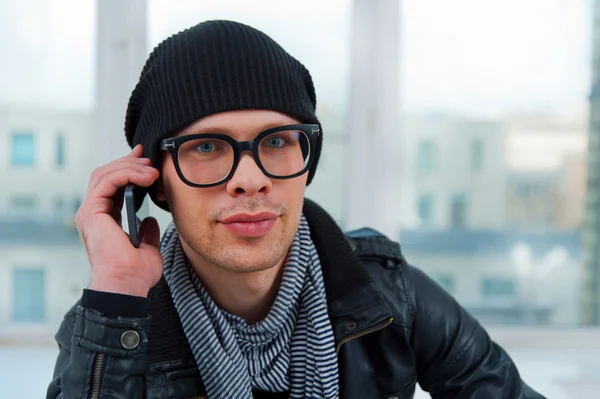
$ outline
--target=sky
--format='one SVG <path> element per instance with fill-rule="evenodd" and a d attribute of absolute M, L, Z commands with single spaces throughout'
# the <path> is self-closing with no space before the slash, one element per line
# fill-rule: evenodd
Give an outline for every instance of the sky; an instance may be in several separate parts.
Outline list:
<path fill-rule="evenodd" d="M 509 113 L 547 111 L 564 114 L 584 104 L 589 90 L 591 42 L 591 0 L 402 0 L 399 32 L 401 39 L 400 92 L 402 108 L 410 112 L 450 112 L 468 115 L 501 115 Z M 3 56 L 0 65 L 0 105 L 92 109 L 94 103 L 95 43 L 95 0 L 1 0 L 0 5 L 0 51 Z M 163 39 L 176 32 L 206 19 L 231 19 L 250 24 L 266 32 L 308 67 L 313 76 L 320 105 L 343 109 L 348 98 L 349 82 L 350 27 L 352 16 L 352 0 L 312 0 L 294 1 L 262 0 L 246 1 L 148 0 L 147 12 L 148 30 L 148 52 Z"/>

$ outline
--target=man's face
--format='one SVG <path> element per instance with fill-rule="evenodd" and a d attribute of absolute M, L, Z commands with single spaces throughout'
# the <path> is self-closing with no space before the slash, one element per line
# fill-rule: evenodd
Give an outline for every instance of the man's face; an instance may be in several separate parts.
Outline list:
<path fill-rule="evenodd" d="M 158 191 L 158 199 L 167 201 L 185 248 L 191 249 L 198 255 L 219 268 L 237 272 L 250 272 L 268 269 L 278 264 L 286 255 L 299 225 L 308 173 L 295 178 L 282 180 L 267 178 L 259 168 L 248 151 L 241 155 L 236 171 L 230 180 L 216 187 L 196 188 L 186 185 L 178 176 L 171 157 L 165 153 L 161 173 L 162 190 Z M 241 110 L 215 114 L 201 119 L 186 128 L 179 135 L 203 133 L 225 133 L 238 141 L 247 141 L 269 128 L 299 123 L 299 121 L 281 113 L 264 110 Z M 247 223 L 244 219 L 257 217 L 263 221 Z"/>

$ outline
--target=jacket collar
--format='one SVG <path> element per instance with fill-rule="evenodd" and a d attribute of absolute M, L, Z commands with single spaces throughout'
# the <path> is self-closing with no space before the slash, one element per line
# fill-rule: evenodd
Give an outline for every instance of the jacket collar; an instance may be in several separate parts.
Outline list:
<path fill-rule="evenodd" d="M 356 254 L 352 245 L 338 225 L 325 210 L 309 199 L 305 199 L 303 211 L 309 225 L 312 239 L 318 252 L 322 268 L 328 305 L 329 315 L 336 342 L 351 334 L 357 334 L 362 331 L 390 318 L 391 312 L 362 262 Z"/>

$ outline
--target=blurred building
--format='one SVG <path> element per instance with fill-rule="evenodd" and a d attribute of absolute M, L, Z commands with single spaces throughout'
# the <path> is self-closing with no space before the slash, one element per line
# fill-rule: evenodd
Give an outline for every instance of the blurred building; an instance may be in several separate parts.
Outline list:
<path fill-rule="evenodd" d="M 503 149 L 503 126 L 500 121 L 474 120 L 455 116 L 433 115 L 407 115 L 404 125 L 401 144 L 402 152 L 397 162 L 403 173 L 402 191 L 397 201 L 400 212 L 398 223 L 403 229 L 424 228 L 435 230 L 474 228 L 482 228 L 491 229 L 504 227 L 506 223 L 505 202 L 507 177 Z"/>
<path fill-rule="evenodd" d="M 579 286 L 582 258 L 579 244 L 585 192 L 585 131 L 581 114 L 562 117 L 539 115 L 510 117 L 499 120 L 481 121 L 446 115 L 407 116 L 403 145 L 403 169 L 412 172 L 404 176 L 408 180 L 398 201 L 402 206 L 400 243 L 410 262 L 422 268 L 452 294 L 479 319 L 486 323 L 514 324 L 535 323 L 574 323 L 579 309 Z M 527 260 L 514 259 L 519 250 L 525 251 Z"/>
<path fill-rule="evenodd" d="M 405 229 L 400 232 L 400 243 L 408 262 L 423 270 L 484 324 L 571 324 L 576 322 L 579 307 L 578 296 L 581 258 L 580 233 L 559 231 L 527 232 L 521 230 L 499 229 L 448 230 L 436 231 L 420 229 Z"/>
<path fill-rule="evenodd" d="M 93 153 L 92 134 L 92 117 L 89 113 L 77 111 L 57 111 L 45 109 L 28 109 L 0 108 L 0 144 L 4 154 L 0 159 L 0 173 L 2 184 L 0 192 L 0 220 L 17 219 L 65 221 L 74 214 L 82 200 L 92 167 L 89 155 Z"/>
<path fill-rule="evenodd" d="M 89 267 L 79 235 L 73 223 L 73 218 L 83 198 L 92 166 L 90 162 L 92 121 L 90 113 L 45 110 L 4 108 L 0 110 L 0 140 L 5 156 L 1 157 L 0 172 L 2 189 L 0 193 L 0 340 L 28 339 L 34 337 L 51 336 L 67 310 L 81 294 L 81 289 L 88 283 Z"/>
<path fill-rule="evenodd" d="M 25 343 L 52 338 L 67 311 L 81 296 L 83 288 L 89 283 L 90 273 L 89 263 L 77 230 L 59 221 L 43 220 L 2 220 L 0 224 L 0 342 L 16 342 Z"/>
<path fill-rule="evenodd" d="M 397 133 L 401 142 L 396 167 L 402 171 L 401 182 L 402 190 L 396 199 L 398 209 L 397 224 L 403 228 L 452 229 L 579 229 L 583 224 L 586 169 L 586 140 L 584 116 L 578 114 L 560 117 L 541 114 L 511 117 L 500 120 L 474 120 L 458 116 L 429 114 L 431 115 L 405 115 L 402 130 Z M 322 158 L 315 180 L 307 190 L 307 196 L 320 202 L 341 224 L 345 226 L 346 199 L 349 194 L 347 186 L 353 184 L 347 168 L 349 152 L 343 113 L 336 109 L 323 108 L 320 115 L 325 134 Z"/>
<path fill-rule="evenodd" d="M 507 200 L 506 204 L 507 210 L 507 224 L 515 228 L 533 228 L 542 229 L 554 227 L 558 222 L 558 211 L 559 207 L 558 190 L 558 173 L 555 171 L 538 171 L 536 172 L 516 172 L 508 174 Z"/>
<path fill-rule="evenodd" d="M 504 148 L 508 172 L 507 207 L 507 225 L 513 228 L 540 229 L 546 228 L 572 230 L 581 228 L 583 224 L 586 186 L 586 169 L 585 165 L 587 142 L 585 115 L 578 113 L 561 116 L 541 114 L 507 118 Z"/>
<path fill-rule="evenodd" d="M 592 45 L 591 90 L 589 98 L 589 110 L 587 174 L 586 212 L 584 228 L 584 274 L 581 287 L 581 323 L 586 324 L 600 325 L 600 208 L 600 65 L 600 0 L 593 1 Z"/>
<path fill-rule="evenodd" d="M 65 313 L 81 295 L 81 290 L 89 283 L 90 269 L 86 254 L 74 223 L 74 216 L 82 201 L 93 169 L 125 154 L 128 150 L 123 131 L 124 116 L 128 98 L 137 80 L 146 57 L 146 21 L 144 0 L 125 2 L 112 0 L 98 2 L 97 82 L 96 99 L 97 106 L 95 112 L 57 111 L 46 109 L 0 109 L 0 143 L 7 156 L 0 158 L 0 174 L 3 188 L 0 192 L 0 340 L 13 340 L 26 337 L 51 337 Z"/>

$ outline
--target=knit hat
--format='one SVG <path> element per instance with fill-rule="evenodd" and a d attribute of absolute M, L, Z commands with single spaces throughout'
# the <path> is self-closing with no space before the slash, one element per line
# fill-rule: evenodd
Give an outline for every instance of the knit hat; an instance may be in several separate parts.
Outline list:
<path fill-rule="evenodd" d="M 173 136 L 180 130 L 199 119 L 220 112 L 244 109 L 263 109 L 282 112 L 298 119 L 303 123 L 320 124 L 316 116 L 316 96 L 312 79 L 308 70 L 265 33 L 241 23 L 220 20 L 204 22 L 167 38 L 152 51 L 142 71 L 138 83 L 132 93 L 128 104 L 125 121 L 125 133 L 128 143 L 132 148 L 141 143 L 144 148 L 144 156 L 150 158 L 153 166 L 160 167 L 161 156 L 160 143 L 161 139 Z M 136 210 L 140 207 L 147 191 L 156 205 L 168 211 L 167 202 L 157 201 L 155 187 L 136 189 Z M 322 139 L 321 133 L 315 151 L 315 158 L 308 175 L 308 184 L 312 181 L 321 151 Z"/>

